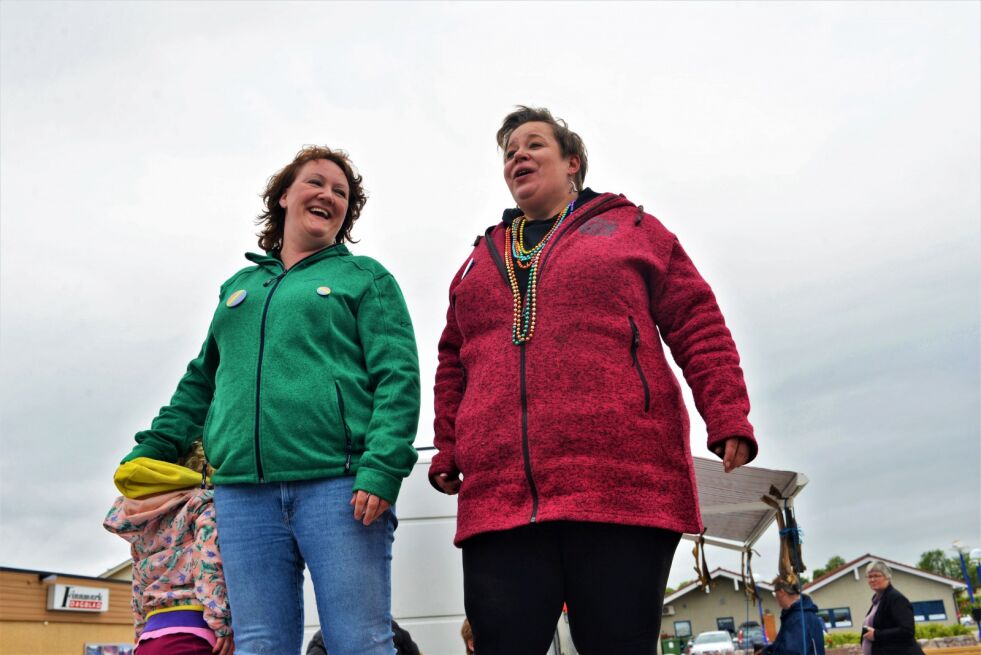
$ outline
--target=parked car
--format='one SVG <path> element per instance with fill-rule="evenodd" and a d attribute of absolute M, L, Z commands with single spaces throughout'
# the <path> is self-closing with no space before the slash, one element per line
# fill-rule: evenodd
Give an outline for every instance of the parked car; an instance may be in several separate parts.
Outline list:
<path fill-rule="evenodd" d="M 728 653 L 733 654 L 735 650 L 731 637 L 728 631 L 723 630 L 721 631 L 713 631 L 700 633 L 694 640 L 690 653 L 692 655 L 704 655 Z"/>
<path fill-rule="evenodd" d="M 740 624 L 737 635 L 736 642 L 736 647 L 742 650 L 753 650 L 766 644 L 763 629 L 758 622 L 748 621 Z"/>

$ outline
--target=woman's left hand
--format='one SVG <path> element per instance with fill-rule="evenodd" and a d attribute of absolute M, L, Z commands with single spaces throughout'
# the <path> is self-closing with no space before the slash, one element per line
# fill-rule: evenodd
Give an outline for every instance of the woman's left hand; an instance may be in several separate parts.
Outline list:
<path fill-rule="evenodd" d="M 352 495 L 350 503 L 354 508 L 354 519 L 362 522 L 365 526 L 369 525 L 391 507 L 389 502 L 379 497 L 362 490 L 357 490 Z"/>
<path fill-rule="evenodd" d="M 870 641 L 874 641 L 874 632 L 875 632 L 874 628 L 868 627 L 863 635 L 863 639 Z"/>
<path fill-rule="evenodd" d="M 728 473 L 737 468 L 746 464 L 749 460 L 751 451 L 750 442 L 740 437 L 731 437 L 725 441 L 724 450 L 721 444 L 716 448 L 715 452 L 723 461 L 725 473 Z"/>

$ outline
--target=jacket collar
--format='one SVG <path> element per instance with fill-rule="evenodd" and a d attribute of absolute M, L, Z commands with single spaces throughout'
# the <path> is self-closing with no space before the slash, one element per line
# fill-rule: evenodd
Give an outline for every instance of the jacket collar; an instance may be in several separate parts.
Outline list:
<path fill-rule="evenodd" d="M 607 194 L 600 194 L 587 187 L 582 190 L 577 197 L 575 207 L 573 213 L 574 214 L 589 203 L 596 198 Z M 505 226 L 511 226 L 514 220 L 523 215 L 523 211 L 517 207 L 505 209 L 502 215 L 502 221 Z"/>
<path fill-rule="evenodd" d="M 298 262 L 294 267 L 301 266 L 306 266 L 326 258 L 338 256 L 350 256 L 351 253 L 345 244 L 339 243 L 328 246 L 306 257 Z M 246 259 L 262 267 L 282 270 L 283 265 L 278 251 L 268 251 L 264 254 L 261 254 L 249 252 L 245 253 Z"/>

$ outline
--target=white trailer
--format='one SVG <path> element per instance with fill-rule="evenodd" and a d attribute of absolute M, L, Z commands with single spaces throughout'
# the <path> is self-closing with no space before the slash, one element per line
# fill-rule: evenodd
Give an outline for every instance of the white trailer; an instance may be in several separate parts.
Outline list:
<path fill-rule="evenodd" d="M 434 449 L 420 447 L 420 458 L 409 477 L 404 481 L 396 509 L 399 522 L 393 549 L 392 578 L 392 614 L 399 625 L 408 630 L 424 655 L 461 655 L 464 651 L 460 630 L 464 617 L 462 564 L 461 551 L 452 544 L 455 531 L 456 498 L 439 493 L 429 483 L 428 470 Z M 694 461 L 701 513 L 706 527 L 705 544 L 746 551 L 774 521 L 774 510 L 760 500 L 773 485 L 787 499 L 793 499 L 808 481 L 804 474 L 745 466 L 725 475 L 719 461 L 695 457 Z M 304 592 L 305 618 L 305 644 L 319 628 L 315 598 L 311 581 L 307 575 Z M 575 655 L 564 615 L 559 621 L 555 639 L 548 655 Z M 685 535 L 690 540 L 698 537 Z"/>

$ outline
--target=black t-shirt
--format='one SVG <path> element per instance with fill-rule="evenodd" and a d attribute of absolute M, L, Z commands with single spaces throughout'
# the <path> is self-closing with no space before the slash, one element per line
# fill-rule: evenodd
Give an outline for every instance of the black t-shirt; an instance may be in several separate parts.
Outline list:
<path fill-rule="evenodd" d="M 558 218 L 558 213 L 549 219 L 526 222 L 523 231 L 523 242 L 526 249 L 534 248 L 544 237 L 554 225 Z M 515 271 L 522 297 L 527 293 L 527 289 L 530 269 L 514 266 Z M 573 211 L 599 195 L 590 188 L 584 188 L 577 197 Z M 510 209 L 504 212 L 504 220 L 506 224 L 512 224 L 515 219 L 523 214 L 520 210 Z M 510 248 L 511 244 L 506 242 L 505 247 Z"/>

